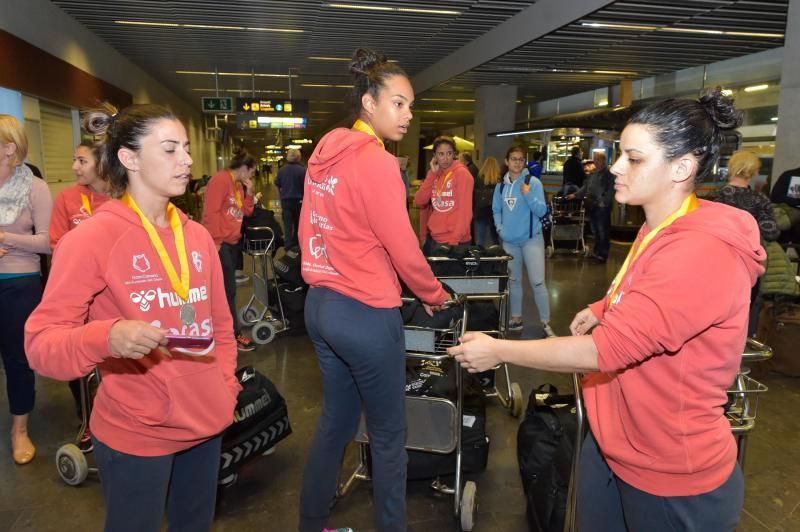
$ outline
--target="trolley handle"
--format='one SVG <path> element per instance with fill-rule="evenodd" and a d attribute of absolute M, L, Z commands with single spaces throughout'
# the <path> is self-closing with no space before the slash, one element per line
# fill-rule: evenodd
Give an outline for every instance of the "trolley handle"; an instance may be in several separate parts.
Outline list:
<path fill-rule="evenodd" d="M 257 240 L 268 240 L 269 242 L 267 248 L 271 247 L 275 239 L 275 235 L 274 231 L 271 227 L 267 226 L 251 226 L 246 228 L 245 233 L 246 238 L 250 239 L 248 236 L 248 232 L 252 232 L 261 231 L 268 233 L 268 238 L 262 239 L 254 239 Z"/>
<path fill-rule="evenodd" d="M 464 305 L 467 301 L 467 296 L 459 295 L 454 298 L 449 299 L 444 302 L 441 306 L 442 309 L 447 309 L 455 306 Z M 412 297 L 401 297 L 401 302 L 405 304 L 409 304 L 418 301 L 422 302 L 416 298 Z"/>
<path fill-rule="evenodd" d="M 761 342 L 753 338 L 748 338 L 742 355 L 742 362 L 754 362 L 767 360 L 773 357 L 773 353 L 772 348 Z"/>

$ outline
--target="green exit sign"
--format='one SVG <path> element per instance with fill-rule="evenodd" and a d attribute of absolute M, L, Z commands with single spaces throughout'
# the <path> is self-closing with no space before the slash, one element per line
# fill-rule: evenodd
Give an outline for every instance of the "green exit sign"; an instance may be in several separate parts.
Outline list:
<path fill-rule="evenodd" d="M 229 113 L 233 112 L 233 97 L 202 97 L 202 111 L 206 113 Z"/>

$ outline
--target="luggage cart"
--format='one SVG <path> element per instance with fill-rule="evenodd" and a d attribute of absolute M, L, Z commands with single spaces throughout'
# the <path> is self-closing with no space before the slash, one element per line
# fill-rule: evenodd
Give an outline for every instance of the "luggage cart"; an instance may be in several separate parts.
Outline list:
<path fill-rule="evenodd" d="M 243 326 L 252 326 L 251 335 L 255 343 L 263 345 L 272 341 L 278 333 L 284 331 L 288 328 L 276 280 L 272 255 L 272 247 L 275 242 L 275 232 L 269 227 L 263 226 L 247 227 L 245 231 L 244 247 L 245 253 L 251 257 L 251 276 L 253 283 L 253 291 L 247 303 L 239 309 L 238 318 Z M 274 289 L 275 306 L 271 308 L 271 289 Z"/>
<path fill-rule="evenodd" d="M 89 428 L 89 419 L 92 407 L 92 401 L 91 388 L 92 382 L 99 384 L 100 380 L 99 370 L 95 369 L 92 373 L 80 379 L 81 417 L 81 425 L 73 443 L 64 444 L 56 451 L 56 465 L 59 475 L 64 482 L 71 486 L 78 486 L 83 483 L 90 474 L 96 475 L 99 469 L 89 466 L 86 456 L 78 446 L 84 433 Z"/>
<path fill-rule="evenodd" d="M 434 397 L 406 395 L 407 438 L 405 447 L 411 450 L 443 454 L 456 453 L 455 478 L 451 487 L 437 478 L 432 481 L 431 488 L 441 493 L 454 496 L 453 514 L 456 519 L 460 519 L 461 529 L 465 531 L 473 530 L 477 503 L 477 484 L 473 481 L 462 482 L 462 451 L 461 447 L 463 416 L 463 370 L 447 352 L 447 348 L 457 345 L 459 337 L 465 332 L 467 315 L 465 298 L 459 298 L 445 305 L 463 305 L 463 316 L 452 328 L 440 329 L 412 326 L 405 326 L 406 350 L 407 359 L 432 361 L 436 362 L 451 361 L 456 379 L 456 400 Z M 356 480 L 369 480 L 369 443 L 365 420 L 363 414 L 355 440 L 359 447 L 359 463 L 355 470 L 337 489 L 337 499 L 344 497 Z"/>
<path fill-rule="evenodd" d="M 498 323 L 493 327 L 474 332 L 482 332 L 498 338 L 506 338 L 509 315 L 508 262 L 513 258 L 507 254 L 502 256 L 468 257 L 461 259 L 445 257 L 426 257 L 436 272 L 436 266 L 449 263 L 463 263 L 463 275 L 437 275 L 437 279 L 446 284 L 466 301 L 466 330 L 472 330 L 469 326 L 469 311 L 470 303 L 484 301 L 496 304 L 499 310 Z M 480 381 L 486 397 L 496 397 L 500 403 L 513 417 L 520 417 L 524 409 L 524 399 L 520 385 L 511 380 L 508 366 L 504 363 L 480 375 Z M 497 385 L 497 370 L 502 370 L 506 382 L 505 390 L 501 391 Z"/>
<path fill-rule="evenodd" d="M 744 465 L 748 436 L 755 426 L 758 406 L 758 399 L 760 394 L 769 390 L 767 386 L 749 376 L 750 370 L 747 366 L 742 366 L 737 375 L 735 382 L 728 392 L 730 405 L 726 412 L 726 416 L 731 426 L 732 431 L 737 443 L 737 459 L 743 469 Z M 748 338 L 742 357 L 742 364 L 765 361 L 772 357 L 772 348 L 753 338 Z"/>
<path fill-rule="evenodd" d="M 564 196 L 555 196 L 551 199 L 552 225 L 549 244 L 546 256 L 551 257 L 559 249 L 566 249 L 575 254 L 587 254 L 584 236 L 585 220 L 585 207 L 582 199 L 568 199 Z M 570 243 L 574 242 L 574 246 L 558 247 L 558 244 L 564 242 Z"/>

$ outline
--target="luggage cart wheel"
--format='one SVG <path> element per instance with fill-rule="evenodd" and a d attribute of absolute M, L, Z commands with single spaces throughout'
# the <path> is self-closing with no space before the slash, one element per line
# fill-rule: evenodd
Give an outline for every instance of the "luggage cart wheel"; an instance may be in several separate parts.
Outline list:
<path fill-rule="evenodd" d="M 460 503 L 460 520 L 462 531 L 468 532 L 473 530 L 475 518 L 475 512 L 477 508 L 477 489 L 475 481 L 467 481 L 464 487 Z"/>
<path fill-rule="evenodd" d="M 260 321 L 253 326 L 251 333 L 252 338 L 255 343 L 261 345 L 267 344 L 273 340 L 277 332 L 275 327 L 272 323 L 265 321 Z"/>
<path fill-rule="evenodd" d="M 78 486 L 86 479 L 89 471 L 88 465 L 85 456 L 75 444 L 65 444 L 60 447 L 56 454 L 56 463 L 59 475 L 64 482 L 71 486 Z"/>
<path fill-rule="evenodd" d="M 258 322 L 258 314 L 255 309 L 248 305 L 239 309 L 239 314 L 238 318 L 241 325 L 246 327 L 251 326 Z"/>
<path fill-rule="evenodd" d="M 513 417 L 519 418 L 523 411 L 524 404 L 524 400 L 521 388 L 519 384 L 515 382 L 511 382 L 510 412 Z"/>

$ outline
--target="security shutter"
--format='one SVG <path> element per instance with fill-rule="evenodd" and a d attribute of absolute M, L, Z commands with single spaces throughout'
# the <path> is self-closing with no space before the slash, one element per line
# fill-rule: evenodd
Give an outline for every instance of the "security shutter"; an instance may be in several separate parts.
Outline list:
<path fill-rule="evenodd" d="M 71 168 L 74 148 L 73 141 L 72 115 L 70 109 L 54 105 L 40 101 L 42 144 L 44 160 L 44 172 L 46 180 L 52 183 L 70 181 L 74 179 Z"/>

